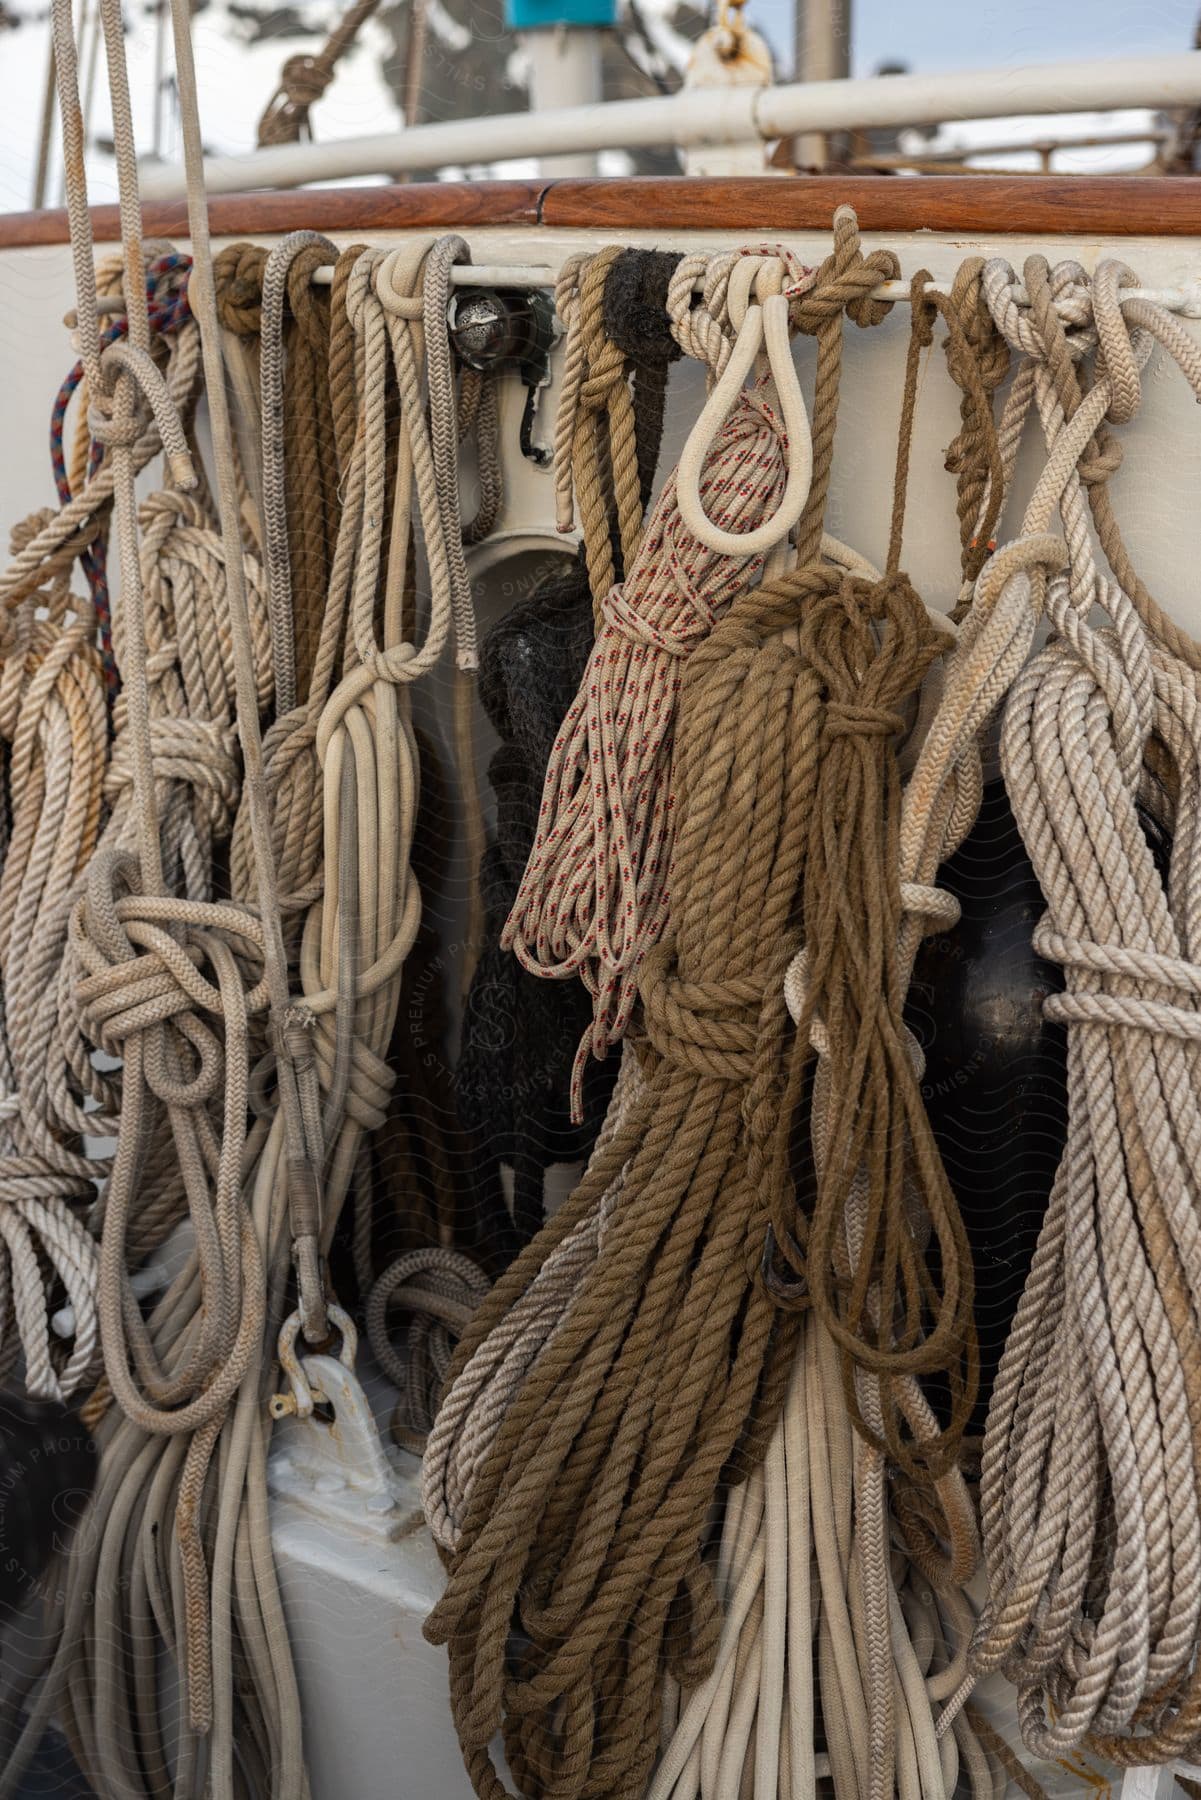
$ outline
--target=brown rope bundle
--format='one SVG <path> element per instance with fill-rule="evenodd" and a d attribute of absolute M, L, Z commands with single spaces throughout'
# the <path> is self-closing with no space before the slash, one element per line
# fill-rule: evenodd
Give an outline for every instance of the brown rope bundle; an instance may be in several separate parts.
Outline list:
<path fill-rule="evenodd" d="M 292 327 L 285 335 L 287 361 L 284 388 L 284 435 L 286 450 L 286 504 L 294 618 L 297 693 L 307 696 L 321 625 L 336 542 L 340 510 L 331 387 L 331 290 L 312 284 L 313 271 L 328 264 L 329 254 L 318 244 L 308 244 L 295 256 L 287 276 L 287 305 Z"/>
<path fill-rule="evenodd" d="M 640 1794 L 656 1750 L 663 1670 L 694 1686 L 715 1654 L 719 1616 L 699 1552 L 708 1510 L 729 1459 L 756 1461 L 788 1376 L 794 1333 L 748 1274 L 762 1241 L 768 1211 L 754 1144 L 771 1140 L 788 1026 L 780 978 L 797 936 L 792 923 L 803 865 L 807 812 L 821 742 L 818 680 L 781 634 L 813 587 L 805 574 L 747 593 L 694 654 L 681 713 L 675 934 L 647 956 L 640 982 L 648 1035 L 642 1091 L 575 1194 L 479 1310 L 455 1358 L 457 1372 L 600 1193 L 623 1171 L 622 1202 L 593 1269 L 509 1410 L 473 1486 L 446 1595 L 426 1627 L 432 1639 L 450 1643 L 452 1702 L 472 1781 L 484 1797 L 503 1793 L 486 1746 L 503 1716 L 509 1760 L 523 1792 L 577 1798 Z M 506 1675 L 506 1645 L 514 1615 L 529 1644 L 519 1675 Z"/>
<path fill-rule="evenodd" d="M 802 999 L 784 1119 L 809 1087 L 816 1055 L 819 1071 L 812 1097 L 817 1155 L 797 1213 L 788 1199 L 774 1214 L 765 1271 L 769 1287 L 784 1300 L 813 1306 L 843 1353 L 846 1398 L 857 1428 L 911 1478 L 936 1482 L 954 1466 L 978 1386 L 971 1247 L 924 1109 L 919 1058 L 902 1016 L 911 973 L 905 915 L 937 916 L 933 890 L 907 891 L 901 877 L 902 778 L 897 752 L 907 709 L 948 640 L 899 568 L 921 352 L 932 343 L 935 313 L 947 323 L 947 365 L 962 393 L 961 429 L 946 464 L 957 475 L 965 582 L 1000 510 L 1003 474 L 989 395 L 1002 358 L 979 323 L 979 273 L 948 299 L 928 291 L 925 271 L 915 277 L 886 576 L 877 584 L 848 576 L 830 585 L 801 621 L 801 646 L 823 683 L 826 743 L 814 799 L 805 879 Z M 914 1435 L 905 1378 L 937 1376 L 947 1417 L 939 1433 Z M 855 1369 L 877 1377 L 880 1430 L 864 1418 Z M 791 1147 L 782 1131 L 775 1148 L 777 1204 Z M 857 1244 L 847 1234 L 854 1213 Z"/>
<path fill-rule="evenodd" d="M 626 1031 L 636 1001 L 638 965 L 662 932 L 667 917 L 674 825 L 672 766 L 676 698 L 690 657 L 731 597 L 758 576 L 761 556 L 702 542 L 685 523 L 677 497 L 684 461 L 659 495 L 625 582 L 603 595 L 602 623 L 585 677 L 555 743 L 546 773 L 538 832 L 502 941 L 532 973 L 559 980 L 578 974 L 594 998 L 593 1030 L 579 1048 L 573 1084 L 573 1114 L 579 1117 L 583 1064 L 590 1053 L 600 1059 Z M 865 328 L 882 320 L 888 307 L 870 297 L 879 280 L 896 274 L 896 261 L 888 251 L 862 255 L 854 214 L 844 207 L 836 219 L 836 248 L 811 283 L 802 271 L 790 315 L 819 339 L 818 373 L 814 409 L 812 491 L 797 532 L 803 562 L 816 559 L 835 423 L 844 313 Z M 697 485 L 703 507 L 737 542 L 778 508 L 792 464 L 774 381 L 766 371 L 740 393 L 704 458 Z M 717 371 L 729 361 L 731 339 L 718 321 L 738 256 L 713 259 L 705 304 L 692 308 L 692 283 L 708 258 L 683 258 L 668 283 L 673 335 Z"/>
<path fill-rule="evenodd" d="M 957 505 L 965 588 L 974 582 L 990 551 L 992 530 L 999 515 L 1005 485 L 991 397 L 1004 380 L 1010 368 L 1010 348 L 992 317 L 982 290 L 983 257 L 966 258 L 955 273 L 949 297 L 927 292 L 924 299 L 940 311 L 949 328 L 944 347 L 950 376 L 961 389 L 960 430 L 946 451 L 945 467 L 957 476 Z"/>

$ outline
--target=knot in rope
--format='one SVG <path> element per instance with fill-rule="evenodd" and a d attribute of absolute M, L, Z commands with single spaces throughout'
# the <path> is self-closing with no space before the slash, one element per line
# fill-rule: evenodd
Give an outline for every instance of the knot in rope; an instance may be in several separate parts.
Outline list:
<path fill-rule="evenodd" d="M 700 595 L 695 595 L 691 605 L 675 620 L 655 620 L 638 611 L 636 605 L 626 599 L 625 584 L 618 584 L 608 590 L 601 603 L 602 619 L 632 643 L 646 646 L 673 657 L 685 657 L 704 636 L 712 622 L 712 614 Z"/>
<path fill-rule="evenodd" d="M 1068 1024 L 1123 1029 L 1166 1035 L 1191 1044 L 1201 1040 L 1201 965 L 1177 955 L 1115 943 L 1100 943 L 1063 933 L 1045 915 L 1033 934 L 1033 949 L 1046 960 L 1059 965 L 1074 978 L 1064 992 L 1048 995 L 1043 1008 L 1046 1017 Z M 1140 983 L 1162 990 L 1162 994 L 1117 993 L 1107 988 L 1095 989 L 1091 979 Z"/>
<path fill-rule="evenodd" d="M 760 1016 L 764 997 L 763 985 L 750 977 L 710 980 L 685 979 L 679 972 L 675 946 L 669 941 L 660 943 L 647 953 L 640 970 L 638 983 L 647 1038 L 666 1063 L 694 1074 L 731 1082 L 749 1082 L 755 1070 Z"/>
<path fill-rule="evenodd" d="M 214 836 L 225 836 L 232 823 L 241 795 L 241 762 L 236 729 L 232 722 L 170 715 L 151 718 L 149 727 L 150 747 L 156 780 L 175 782 L 186 788 Z M 128 790 L 132 790 L 135 780 L 135 752 L 128 732 L 119 730 L 104 778 L 105 798 L 114 803 Z"/>
<path fill-rule="evenodd" d="M 240 337 L 257 338 L 261 330 L 262 284 L 269 251 L 261 245 L 239 243 L 224 247 L 214 258 L 214 275 L 218 316 L 223 327 Z"/>
<path fill-rule="evenodd" d="M 277 88 L 259 120 L 256 137 L 260 147 L 297 142 L 307 133 L 311 135 L 310 109 L 322 96 L 334 78 L 341 59 L 353 46 L 361 28 L 377 9 L 380 0 L 352 0 L 351 5 L 337 21 L 319 52 L 294 54 L 284 61 Z"/>
<path fill-rule="evenodd" d="M 1106 484 L 1121 466 L 1123 458 L 1123 448 L 1116 436 L 1103 426 L 1098 428 L 1091 451 L 1083 454 L 1077 465 L 1080 480 L 1088 488 Z"/>
<path fill-rule="evenodd" d="M 75 998 L 87 1035 L 109 1054 L 124 1055 L 131 1037 L 143 1038 L 150 1052 L 146 1066 L 147 1081 L 162 1100 L 185 1105 L 204 1104 L 217 1090 L 223 1069 L 219 1040 L 196 1014 L 222 1020 L 231 1009 L 235 979 L 238 989 L 236 1008 L 243 1016 L 265 1010 L 269 998 L 262 973 L 263 933 L 259 919 L 247 908 L 231 903 L 204 903 L 142 893 L 139 888 L 137 858 L 122 850 L 100 849 L 90 863 L 83 893 L 71 918 L 70 947 L 86 973 L 76 982 Z"/>
<path fill-rule="evenodd" d="M 278 90 L 263 113 L 257 128 L 257 141 L 260 147 L 298 142 L 308 127 L 309 109 L 322 95 L 333 78 L 334 69 L 323 68 L 312 54 L 300 53 L 288 57 L 282 66 Z"/>
<path fill-rule="evenodd" d="M 899 737 L 907 723 L 903 714 L 891 709 L 831 700 L 826 707 L 824 722 L 825 734 L 830 738 L 886 738 Z"/>
<path fill-rule="evenodd" d="M 862 251 L 857 220 L 851 207 L 839 206 L 833 218 L 833 250 L 818 269 L 811 287 L 790 302 L 790 316 L 796 329 L 812 336 L 845 312 L 859 328 L 868 328 L 882 323 L 892 309 L 894 302 L 873 298 L 873 290 L 883 282 L 899 279 L 900 265 L 896 254 L 888 250 L 876 250 L 865 257 Z"/>
<path fill-rule="evenodd" d="M 279 87 L 284 104 L 298 112 L 306 115 L 310 106 L 320 99 L 333 79 L 335 71 L 324 65 L 314 53 L 299 53 L 288 56 L 281 68 Z M 276 115 L 268 115 L 259 127 L 259 145 L 296 140 L 288 120 L 289 129 L 283 129 L 283 121 Z"/>

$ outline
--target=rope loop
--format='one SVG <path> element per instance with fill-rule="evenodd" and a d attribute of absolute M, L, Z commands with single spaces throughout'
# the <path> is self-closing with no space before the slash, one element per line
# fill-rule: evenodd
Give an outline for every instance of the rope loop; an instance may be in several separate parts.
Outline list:
<path fill-rule="evenodd" d="M 688 438 L 677 469 L 676 490 L 682 520 L 697 540 L 719 555 L 761 556 L 785 540 L 804 510 L 813 477 L 813 448 L 808 415 L 791 351 L 788 329 L 788 304 L 781 293 L 747 308 L 732 354 Z M 746 533 L 730 532 L 715 525 L 705 513 L 700 498 L 700 475 L 723 423 L 736 405 L 744 405 L 743 384 L 764 350 L 766 354 L 766 376 L 771 388 L 754 396 L 764 417 L 774 423 L 774 400 L 779 402 L 783 420 L 776 426 L 787 462 L 785 489 L 776 512 Z"/>
<path fill-rule="evenodd" d="M 112 379 L 113 368 L 132 377 L 136 391 L 157 426 L 172 478 L 181 489 L 189 490 L 197 485 L 197 477 L 179 412 L 162 374 L 148 352 L 133 344 L 119 339 L 106 347 L 101 356 L 101 370 Z M 137 444 L 144 428 L 144 419 L 138 419 L 136 407 L 130 420 L 114 419 L 112 386 L 91 398 L 88 415 L 89 427 L 94 438 L 102 444 L 131 449 Z"/>

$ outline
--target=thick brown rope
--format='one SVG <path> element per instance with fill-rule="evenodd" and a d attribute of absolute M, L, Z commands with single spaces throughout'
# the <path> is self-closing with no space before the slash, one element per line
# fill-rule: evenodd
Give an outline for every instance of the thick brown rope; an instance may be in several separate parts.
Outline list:
<path fill-rule="evenodd" d="M 316 243 L 301 250 L 292 263 L 286 285 L 292 328 L 287 334 L 287 367 L 284 389 L 286 495 L 298 695 L 307 696 L 325 605 L 339 521 L 338 474 L 333 413 L 333 370 L 331 365 L 331 291 L 312 284 L 314 270 L 328 265 L 329 253 Z"/>
<path fill-rule="evenodd" d="M 577 327 L 581 340 L 583 367 L 575 405 L 572 447 L 572 475 L 598 625 L 601 605 L 612 586 L 632 567 L 642 533 L 643 506 L 634 408 L 626 356 L 606 331 L 604 308 L 606 285 L 612 267 L 625 252 L 620 245 L 604 247 L 590 258 L 580 281 Z"/>
<path fill-rule="evenodd" d="M 640 1792 L 655 1754 L 664 1669 L 694 1686 L 714 1657 L 719 1619 L 699 1551 L 707 1513 L 731 1457 L 748 1467 L 760 1456 L 790 1369 L 794 1331 L 749 1275 L 768 1216 L 751 1142 L 771 1139 L 788 1026 L 781 985 L 803 863 L 807 807 L 820 747 L 820 707 L 816 677 L 782 635 L 813 585 L 802 573 L 745 595 L 695 653 L 681 708 L 675 934 L 648 955 L 640 981 L 648 1038 L 642 1091 L 574 1196 L 480 1310 L 455 1359 L 461 1368 L 515 1296 L 624 1167 L 620 1208 L 602 1239 L 597 1262 L 504 1418 L 471 1492 L 446 1595 L 427 1626 L 432 1638 L 450 1643 L 453 1708 L 472 1777 L 481 1796 L 503 1793 L 486 1748 L 503 1717 L 509 1762 L 524 1792 L 554 1792 L 567 1800 Z M 519 1676 L 507 1676 L 505 1657 L 513 1611 L 531 1643 Z"/>
<path fill-rule="evenodd" d="M 991 397 L 1004 380 L 1010 367 L 1009 345 L 995 323 L 982 292 L 983 257 L 967 258 L 956 271 L 949 298 L 927 289 L 926 299 L 940 311 L 949 329 L 945 348 L 949 373 L 961 390 L 960 430 L 946 451 L 945 467 L 957 477 L 957 504 L 965 584 L 973 583 L 989 553 L 1003 497 L 1004 480 Z"/>
<path fill-rule="evenodd" d="M 820 681 L 825 706 L 823 751 L 812 806 L 804 892 L 805 994 L 782 1119 L 786 1122 L 807 1089 L 813 1056 L 820 1050 L 823 1084 L 820 1118 L 822 1147 L 795 1216 L 784 1177 L 792 1151 L 786 1126 L 775 1143 L 772 1239 L 793 1280 L 768 1273 L 769 1287 L 816 1311 L 842 1351 L 847 1402 L 857 1427 L 909 1475 L 936 1481 L 953 1466 L 977 1390 L 971 1248 L 926 1115 L 915 1048 L 902 1019 L 910 971 L 898 952 L 904 908 L 900 880 L 901 772 L 897 752 L 906 724 L 906 710 L 947 641 L 899 567 L 921 353 L 932 340 L 925 271 L 914 281 L 912 320 L 903 391 L 887 571 L 878 584 L 831 571 L 801 620 L 800 645 Z M 946 1384 L 947 1419 L 940 1435 L 912 1441 L 894 1378 L 937 1372 Z M 862 1417 L 856 1368 L 879 1376 L 884 1438 Z M 863 1222 L 857 1249 L 847 1242 L 847 1217 L 856 1196 L 862 1196 Z M 961 362 L 960 378 L 975 409 L 985 393 Z M 953 312 L 954 353 L 964 359 L 967 345 Z M 928 1231 L 939 1253 L 932 1267 Z"/>
<path fill-rule="evenodd" d="M 355 379 L 355 333 L 347 312 L 346 297 L 351 271 L 368 246 L 357 243 L 342 251 L 334 268 L 330 304 L 328 384 L 336 450 L 339 481 L 345 483 L 349 470 L 357 428 L 357 401 Z"/>
<path fill-rule="evenodd" d="M 339 313 L 345 322 L 344 288 L 356 252 L 345 252 L 338 262 L 342 272 L 340 296 L 311 282 L 315 269 L 329 265 L 331 251 L 314 242 L 297 251 L 288 269 L 283 333 L 286 370 L 283 382 L 283 429 L 288 553 L 298 695 L 307 695 L 328 589 L 340 509 L 338 495 L 339 450 L 348 434 L 346 412 L 351 411 L 350 437 L 353 433 L 354 400 L 353 361 L 348 355 L 343 322 L 337 372 L 331 342 L 331 318 Z M 245 343 L 253 362 L 258 363 L 264 278 L 270 253 L 257 245 L 233 244 L 217 253 L 214 269 L 219 317 L 224 328 Z"/>
<path fill-rule="evenodd" d="M 895 253 L 884 249 L 862 255 L 856 216 L 849 206 L 840 206 L 833 217 L 833 250 L 820 267 L 812 285 L 790 304 L 790 316 L 797 330 L 816 338 L 818 355 L 811 426 L 813 443 L 813 477 L 808 500 L 796 532 L 797 563 L 800 568 L 818 563 L 830 478 L 840 390 L 845 314 L 863 329 L 880 324 L 891 310 L 891 303 L 872 298 L 874 288 L 882 282 L 899 278 L 900 266 Z"/>
<path fill-rule="evenodd" d="M 214 258 L 214 275 L 219 319 L 224 329 L 240 337 L 257 339 L 261 332 L 263 278 L 269 251 L 262 246 L 246 243 L 236 243 L 224 247 Z"/>

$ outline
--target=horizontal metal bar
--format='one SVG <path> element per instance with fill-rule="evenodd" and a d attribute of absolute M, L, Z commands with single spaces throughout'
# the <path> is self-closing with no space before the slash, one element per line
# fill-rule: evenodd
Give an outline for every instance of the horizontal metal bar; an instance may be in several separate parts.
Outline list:
<path fill-rule="evenodd" d="M 1167 55 L 729 89 L 685 89 L 668 96 L 428 124 L 364 137 L 273 146 L 250 154 L 208 159 L 204 170 L 209 193 L 295 186 L 314 181 L 351 180 L 372 174 L 400 174 L 447 167 L 491 165 L 507 160 L 669 144 L 682 147 L 772 140 L 805 132 L 944 123 L 948 120 L 1150 107 L 1158 110 L 1201 105 L 1201 52 Z M 142 194 L 149 199 L 177 198 L 184 192 L 183 172 L 178 166 L 146 164 L 141 171 Z"/>
<path fill-rule="evenodd" d="M 450 278 L 454 286 L 466 288 L 553 289 L 559 271 L 543 265 L 461 264 L 452 268 Z M 1119 295 L 1121 302 L 1145 300 L 1188 318 L 1201 318 L 1201 282 L 1165 288 L 1130 287 L 1121 289 Z M 872 298 L 894 302 L 907 302 L 911 297 L 910 284 L 902 279 L 879 284 L 872 292 Z M 124 300 L 119 296 L 100 296 L 97 301 L 97 311 L 104 315 L 124 313 Z M 312 277 L 312 286 L 329 286 L 332 281 L 332 270 L 329 266 L 316 269 Z M 1025 290 L 1019 286 L 1013 294 L 1018 305 L 1030 304 Z M 950 292 L 950 284 L 931 282 L 927 287 L 932 291 L 945 294 Z M 64 315 L 64 325 L 73 329 L 77 322 L 75 312 Z"/>

